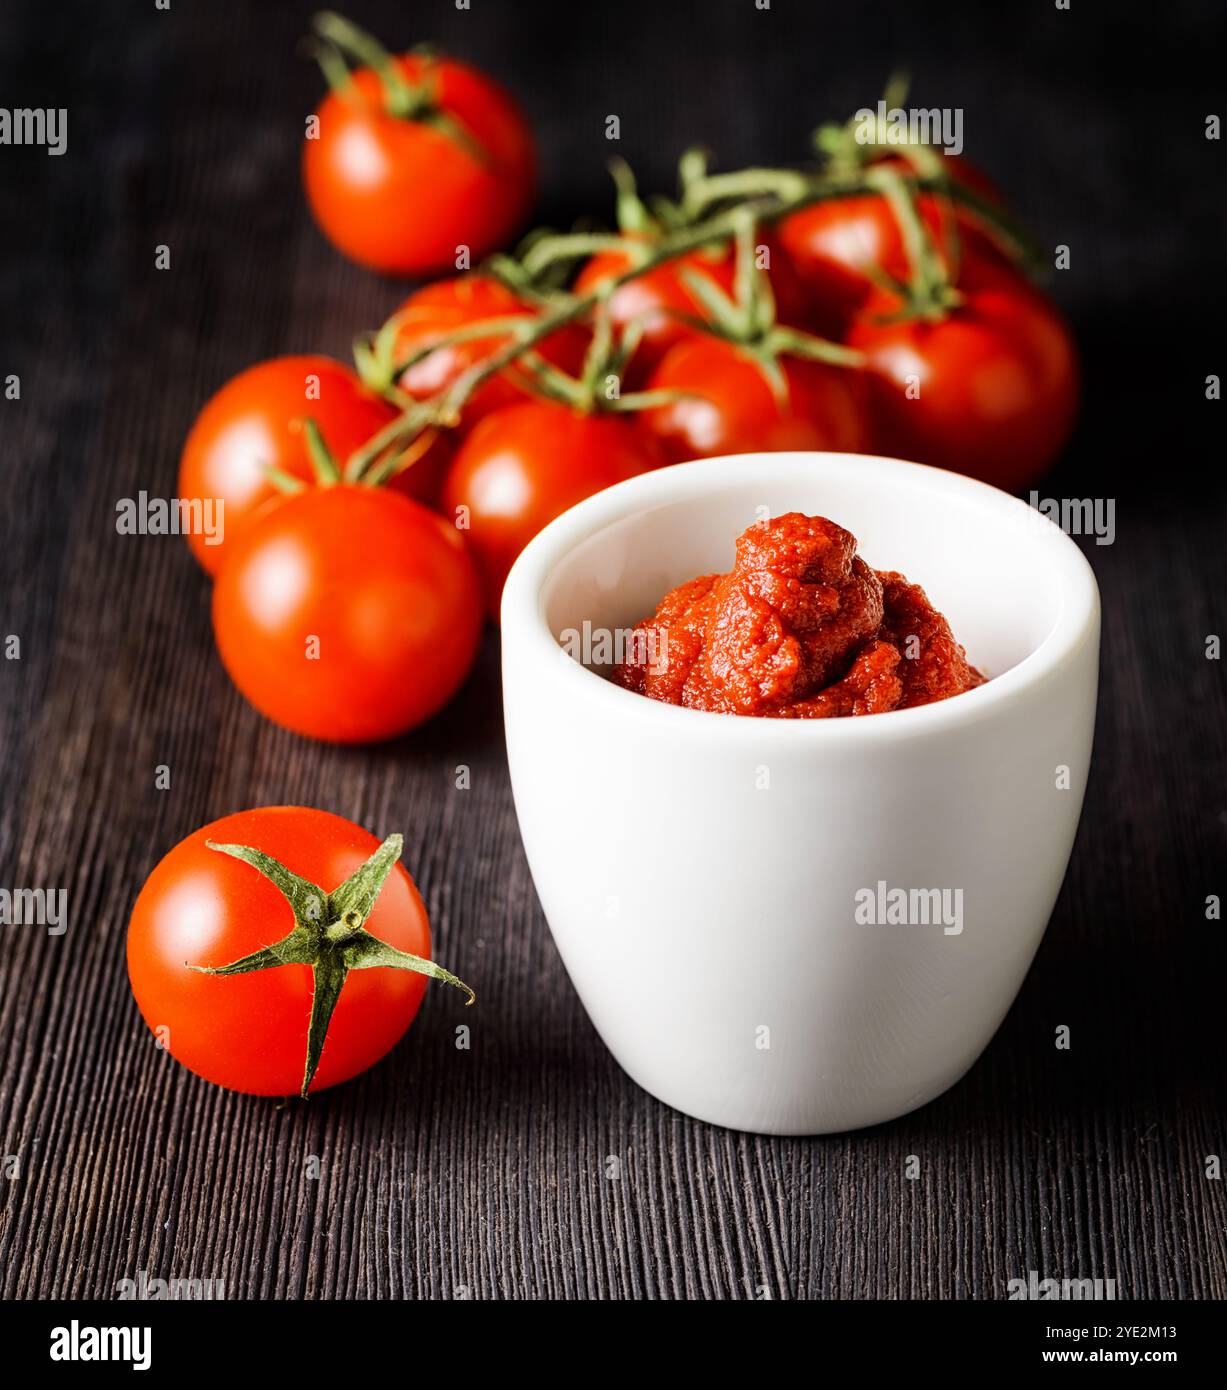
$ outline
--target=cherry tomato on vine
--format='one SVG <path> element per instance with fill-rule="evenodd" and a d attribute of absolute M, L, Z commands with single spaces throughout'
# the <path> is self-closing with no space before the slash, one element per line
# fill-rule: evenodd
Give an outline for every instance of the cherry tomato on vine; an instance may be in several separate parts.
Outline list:
<path fill-rule="evenodd" d="M 474 659 L 483 621 L 479 581 L 463 539 L 451 523 L 417 503 L 380 488 L 339 484 L 301 492 L 262 513 L 238 536 L 214 586 L 213 625 L 220 657 L 238 689 L 262 714 L 290 730 L 316 739 L 344 743 L 380 741 L 412 729 L 439 710 L 461 685 Z"/>
<path fill-rule="evenodd" d="M 982 269 L 960 286 L 966 301 L 935 322 L 922 317 L 884 323 L 874 320 L 898 311 L 898 299 L 884 292 L 873 295 L 849 335 L 849 344 L 867 354 L 867 377 L 882 451 L 967 474 L 1013 492 L 1041 476 L 1067 442 L 1078 408 L 1077 352 L 1067 325 L 1052 303 L 1011 271 Z"/>
<path fill-rule="evenodd" d="M 541 529 L 562 512 L 600 490 L 657 466 L 662 461 L 656 447 L 625 415 L 582 412 L 547 400 L 530 400 L 489 415 L 474 427 L 457 451 L 443 486 L 443 512 L 468 523 L 467 535 L 482 572 L 488 612 L 496 621 L 505 578 L 518 554 Z"/>
<path fill-rule="evenodd" d="M 334 1086 L 364 1071 L 385 1055 L 410 1027 L 422 1000 L 428 973 L 460 983 L 430 964 L 431 940 L 426 910 L 410 875 L 399 861 L 399 835 L 384 844 L 381 864 L 363 869 L 381 846 L 374 836 L 344 818 L 311 808 L 284 806 L 238 812 L 203 826 L 173 847 L 149 875 L 134 905 L 127 936 L 127 962 L 132 989 L 144 1019 L 171 1055 L 201 1078 L 230 1089 L 260 1095 L 282 1095 Z M 356 875 L 375 892 L 373 905 L 346 929 L 368 933 L 376 941 L 311 942 L 309 894 L 293 965 L 250 959 L 293 931 L 300 918 L 281 890 L 259 869 L 220 847 L 255 849 L 329 895 Z M 310 956 L 322 955 L 337 994 L 316 1070 L 308 1078 L 308 1024 L 321 982 Z M 340 894 L 317 902 L 316 926 L 327 934 L 340 903 Z M 248 968 L 232 973 L 206 973 L 246 960 Z M 363 950 L 367 965 L 356 967 L 355 950 Z M 369 968 L 375 958 L 389 968 Z"/>
<path fill-rule="evenodd" d="M 307 483 L 314 479 L 304 429 L 306 419 L 314 419 L 333 454 L 342 461 L 397 416 L 393 406 L 365 388 L 352 370 L 328 357 L 304 355 L 275 358 L 247 369 L 227 383 L 206 403 L 187 437 L 180 462 L 178 497 L 188 503 L 224 503 L 215 544 L 195 528 L 187 536 L 194 555 L 208 573 L 215 575 L 230 544 L 252 515 L 272 498 L 282 495 L 267 475 L 269 466 Z M 419 497 L 429 497 L 437 487 L 447 447 L 440 439 L 419 461 L 389 482 L 394 489 Z"/>
<path fill-rule="evenodd" d="M 733 296 L 735 284 L 735 251 L 731 243 L 717 248 L 701 248 L 666 262 L 615 290 L 610 300 L 611 321 L 621 330 L 633 321 L 643 322 L 643 334 L 626 375 L 632 387 L 645 381 L 671 347 L 702 332 L 678 315 L 705 320 L 705 311 L 686 282 L 684 271 L 708 277 L 725 296 Z M 804 313 L 802 292 L 789 263 L 770 236 L 761 240 L 770 261 L 768 276 L 776 302 L 777 319 L 786 323 L 798 323 Z M 590 294 L 605 282 L 625 271 L 633 262 L 629 253 L 618 250 L 603 251 L 585 263 L 573 286 L 577 294 Z"/>
<path fill-rule="evenodd" d="M 681 392 L 676 401 L 641 412 L 639 422 L 657 440 L 669 462 L 726 454 L 797 449 L 866 452 L 871 446 L 863 380 L 856 370 L 784 354 L 777 359 L 786 389 L 781 398 L 751 351 L 723 339 L 705 335 L 684 341 L 670 350 L 649 380 L 648 389 Z"/>
<path fill-rule="evenodd" d="M 506 242 L 527 217 L 536 186 L 536 155 L 531 129 L 513 98 L 489 76 L 458 61 L 412 53 L 388 60 L 387 78 L 366 67 L 352 72 L 347 86 L 327 94 L 318 109 L 318 135 L 303 142 L 303 177 L 310 207 L 324 234 L 341 252 L 364 266 L 390 274 L 423 275 L 454 267 L 461 247 L 467 248 L 471 264 Z M 404 96 L 400 106 L 389 97 L 388 80 Z"/>
<path fill-rule="evenodd" d="M 535 316 L 534 309 L 493 276 L 474 273 L 429 284 L 410 296 L 396 313 L 398 325 L 393 354 L 395 361 L 402 362 L 450 334 L 481 322 L 498 319 L 529 319 Z M 444 344 L 403 371 L 397 384 L 408 394 L 421 400 L 446 389 L 463 373 L 508 343 L 505 334 Z M 492 411 L 525 399 L 515 372 L 508 370 L 488 380 L 469 397 L 462 412 L 466 426 Z M 535 350 L 546 360 L 573 376 L 582 368 L 589 335 L 577 325 L 565 325 L 539 344 Z"/>
<path fill-rule="evenodd" d="M 810 316 L 817 330 L 829 336 L 839 337 L 876 287 L 872 272 L 877 269 L 903 282 L 908 278 L 909 267 L 898 221 L 885 196 L 872 193 L 820 201 L 787 216 L 777 227 L 782 248 L 806 294 Z M 950 215 L 957 237 L 960 264 L 981 261 L 1001 264 L 1005 258 L 969 209 L 951 209 L 931 194 L 921 194 L 916 203 L 924 226 L 943 252 L 950 252 Z M 990 201 L 999 201 L 998 192 L 985 175 L 957 156 L 943 157 L 951 176 Z M 910 166 L 896 156 L 876 163 L 911 173 Z"/>

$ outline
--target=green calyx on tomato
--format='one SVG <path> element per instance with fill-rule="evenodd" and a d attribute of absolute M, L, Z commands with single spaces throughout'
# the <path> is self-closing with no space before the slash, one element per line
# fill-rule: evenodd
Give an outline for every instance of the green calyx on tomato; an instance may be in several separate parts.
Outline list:
<path fill-rule="evenodd" d="M 678 183 L 679 195 L 676 201 L 663 195 L 653 195 L 647 203 L 639 193 L 636 178 L 629 164 L 619 156 L 610 162 L 609 171 L 615 183 L 616 195 L 615 213 L 618 229 L 624 236 L 643 237 L 657 237 L 681 230 L 691 225 L 695 220 L 688 210 L 690 190 L 707 176 L 708 156 L 701 148 L 693 147 L 683 152 L 678 165 Z"/>
<path fill-rule="evenodd" d="M 358 335 L 353 342 L 353 357 L 361 380 L 371 389 L 407 408 L 433 391 L 423 391 L 419 375 L 435 390 L 455 384 L 467 369 L 481 368 L 490 352 L 498 346 L 523 340 L 546 312 L 559 307 L 566 297 L 517 287 L 511 257 L 496 256 L 485 269 L 422 287 L 407 299 L 376 332 Z M 497 389 L 487 392 L 499 404 Z"/>
<path fill-rule="evenodd" d="M 424 345 L 416 346 L 408 355 L 397 358 L 397 342 L 403 320 L 399 314 L 392 314 L 375 335 L 356 338 L 353 347 L 356 366 L 363 383 L 384 394 L 393 393 L 398 378 L 441 349 L 523 333 L 526 315 L 519 313 L 464 324 Z"/>
<path fill-rule="evenodd" d="M 669 403 L 676 398 L 674 393 L 647 391 L 622 391 L 622 384 L 627 366 L 636 352 L 645 324 L 643 320 L 636 320 L 616 329 L 610 307 L 610 295 L 604 292 L 598 299 L 593 316 L 593 334 L 579 376 L 573 376 L 549 361 L 534 349 L 527 350 L 517 362 L 535 394 L 583 414 L 636 412 Z"/>
<path fill-rule="evenodd" d="M 351 87 L 350 61 L 368 67 L 379 78 L 383 109 L 390 116 L 431 126 L 463 150 L 479 164 L 489 165 L 489 153 L 462 124 L 439 104 L 428 61 L 423 76 L 416 80 L 410 79 L 383 45 L 373 36 L 342 16 L 325 10 L 314 17 L 313 26 L 315 33 L 314 55 L 331 89 L 341 95 Z M 435 55 L 428 48 L 418 48 L 418 55 L 428 60 Z"/>
<path fill-rule="evenodd" d="M 891 160 L 924 184 L 941 202 L 943 241 L 947 242 L 953 257 L 958 255 L 957 213 L 973 215 L 977 225 L 1009 260 L 1039 265 L 1039 251 L 1032 237 L 1008 212 L 985 177 L 958 157 L 938 153 L 931 144 L 913 142 L 890 126 L 880 128 L 876 116 L 866 119 L 862 112 L 843 123 L 826 123 L 813 132 L 812 143 L 824 161 L 824 173 L 835 178 L 860 179 L 876 164 Z M 888 112 L 903 108 L 911 81 L 906 73 L 895 73 L 887 80 L 880 106 Z"/>
<path fill-rule="evenodd" d="M 327 488 L 346 482 L 376 487 L 383 486 L 404 472 L 428 453 L 438 438 L 439 430 L 427 427 L 401 449 L 389 449 L 371 461 L 359 454 L 342 469 L 313 418 L 308 417 L 303 424 L 305 446 L 317 486 Z M 268 481 L 284 495 L 303 492 L 308 484 L 274 466 L 266 466 L 265 471 Z"/>
<path fill-rule="evenodd" d="M 784 354 L 837 366 L 860 367 L 864 356 L 856 350 L 803 331 L 778 324 L 774 297 L 768 277 L 759 265 L 755 218 L 748 210 L 735 217 L 736 263 L 732 298 L 724 294 L 712 280 L 683 268 L 682 277 L 708 316 L 705 330 L 738 346 L 762 372 L 777 399 L 787 400 L 788 384 L 778 358 Z"/>
<path fill-rule="evenodd" d="M 656 207 L 650 210 L 639 194 L 636 178 L 629 164 L 620 157 L 610 161 L 609 170 L 615 184 L 616 194 L 616 220 L 620 232 L 627 235 L 648 236 L 659 235 L 664 227 L 679 225 L 672 212 L 674 205 L 662 198 L 657 200 Z"/>
<path fill-rule="evenodd" d="M 886 151 L 897 152 L 898 146 L 888 140 L 886 131 L 878 131 L 876 117 L 871 125 L 859 113 L 845 122 L 826 122 L 812 133 L 811 141 L 816 152 L 825 159 L 827 172 L 840 175 L 856 175 Z M 904 107 L 910 85 L 910 78 L 906 73 L 896 72 L 888 76 L 881 99 L 887 112 Z M 901 152 L 907 157 L 918 150 L 917 146 L 907 144 Z M 919 147 L 919 153 L 932 153 L 927 147 Z"/>
<path fill-rule="evenodd" d="M 317 486 L 330 486 L 341 481 L 341 473 L 334 456 L 324 439 L 321 429 L 314 418 L 308 417 L 303 421 L 305 448 Z M 274 465 L 265 465 L 264 471 L 269 482 L 281 492 L 288 494 L 303 491 L 307 485 L 303 480 Z"/>
<path fill-rule="evenodd" d="M 957 235 L 952 226 L 949 232 L 951 261 L 944 258 L 921 218 L 914 195 L 896 170 L 884 165 L 868 169 L 865 176 L 867 181 L 884 196 L 897 221 L 909 270 L 909 280 L 905 284 L 880 271 L 871 277 L 883 288 L 894 291 L 904 303 L 897 317 L 937 321 L 964 302 L 964 297 L 955 287 L 957 244 Z"/>
<path fill-rule="evenodd" d="M 250 846 L 206 841 L 207 848 L 250 864 L 280 891 L 293 912 L 295 927 L 280 940 L 219 968 L 187 965 L 198 973 L 222 976 L 245 974 L 297 963 L 312 968 L 313 993 L 301 1094 L 305 1099 L 320 1062 L 331 1017 L 350 970 L 385 968 L 412 971 L 464 989 L 472 1005 L 476 996 L 470 987 L 431 960 L 398 950 L 365 930 L 365 924 L 388 875 L 402 854 L 403 836 L 394 833 L 344 882 L 329 893 L 294 872 L 272 856 Z"/>
<path fill-rule="evenodd" d="M 653 268 L 655 248 L 663 239 L 688 231 L 700 218 L 692 206 L 692 190 L 703 184 L 707 174 L 707 154 L 699 148 L 685 150 L 679 161 L 678 200 L 655 194 L 646 202 L 639 193 L 637 181 L 629 164 L 618 156 L 607 165 L 615 186 L 615 219 L 617 231 L 585 231 L 560 233 L 541 227 L 524 238 L 516 257 L 497 257 L 490 267 L 518 293 L 559 291 L 579 259 L 592 256 L 612 255 L 625 258 L 630 279 Z M 716 255 L 729 238 L 726 232 L 702 248 Z"/>

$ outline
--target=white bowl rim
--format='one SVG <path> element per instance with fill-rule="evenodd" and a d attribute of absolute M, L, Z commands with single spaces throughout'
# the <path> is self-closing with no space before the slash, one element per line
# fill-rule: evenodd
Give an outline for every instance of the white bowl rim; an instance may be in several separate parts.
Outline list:
<path fill-rule="evenodd" d="M 784 451 L 723 456 L 671 465 L 636 476 L 583 500 L 549 523 L 519 555 L 506 581 L 500 608 L 505 665 L 509 644 L 515 644 L 514 656 L 540 665 L 547 679 L 564 681 L 569 699 L 608 702 L 609 717 L 654 722 L 657 732 L 673 738 L 716 735 L 729 738 L 867 741 L 930 735 L 961 724 L 978 723 L 1007 702 L 1052 678 L 1078 651 L 1099 620 L 1099 593 L 1093 570 L 1076 544 L 1055 524 L 1030 507 L 1060 588 L 1061 608 L 1048 635 L 1019 663 L 975 689 L 929 704 L 867 716 L 804 720 L 697 710 L 653 700 L 619 686 L 566 654 L 546 622 L 543 594 L 553 570 L 567 554 L 609 526 L 649 510 L 739 486 L 775 466 L 811 466 L 816 457 L 837 465 L 881 470 L 884 484 L 892 477 L 922 478 L 930 490 L 965 499 L 993 513 L 1028 507 L 1022 500 L 984 482 L 927 465 L 883 456 L 829 452 Z"/>

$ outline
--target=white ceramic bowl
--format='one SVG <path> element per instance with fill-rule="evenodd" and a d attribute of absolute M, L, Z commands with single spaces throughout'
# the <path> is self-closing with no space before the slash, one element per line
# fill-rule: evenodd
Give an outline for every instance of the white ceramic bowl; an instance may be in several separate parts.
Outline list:
<path fill-rule="evenodd" d="M 1094 575 L 1074 543 L 1027 505 L 989 486 L 926 466 L 856 454 L 754 454 L 685 464 L 641 476 L 598 494 L 559 517 L 526 548 L 511 572 L 501 604 L 506 737 L 515 802 L 532 875 L 565 966 L 599 1033 L 628 1074 L 659 1099 L 706 1121 L 766 1133 L 818 1134 L 876 1124 L 921 1106 L 960 1079 L 990 1040 L 1020 988 L 1059 893 L 1079 818 L 1092 744 L 1098 668 L 1099 604 Z M 854 533 L 865 561 L 921 584 L 989 683 L 947 701 L 887 714 L 809 722 L 733 716 L 667 706 L 620 688 L 562 651 L 562 633 L 630 628 L 681 580 L 731 567 L 734 538 L 757 518 L 793 510 L 827 516 Z M 897 888 L 909 895 L 911 924 L 865 923 L 879 908 Z M 947 889 L 941 920 L 925 926 L 920 889 Z"/>

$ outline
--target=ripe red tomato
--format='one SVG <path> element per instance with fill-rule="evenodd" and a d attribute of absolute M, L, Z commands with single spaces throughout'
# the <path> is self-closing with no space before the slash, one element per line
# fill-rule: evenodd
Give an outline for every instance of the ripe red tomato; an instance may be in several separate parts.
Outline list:
<path fill-rule="evenodd" d="M 817 331 L 833 337 L 842 335 L 850 321 L 876 287 L 871 273 L 875 268 L 906 282 L 909 266 L 896 215 L 883 195 L 868 194 L 822 201 L 787 216 L 778 225 L 778 235 L 785 254 L 806 293 L 810 317 Z M 961 207 L 954 214 L 954 227 L 958 237 L 960 264 L 975 261 L 1001 262 L 1005 259 L 971 212 Z M 916 203 L 923 223 L 942 251 L 950 250 L 949 213 L 933 195 L 922 194 Z M 981 172 L 954 155 L 945 159 L 951 175 L 988 200 L 999 201 L 997 190 Z M 908 172 L 910 167 L 896 157 L 877 162 Z"/>
<path fill-rule="evenodd" d="M 254 513 L 273 497 L 283 496 L 267 477 L 269 465 L 308 483 L 315 478 L 305 443 L 304 421 L 313 418 L 339 463 L 395 418 L 397 413 L 389 403 L 364 387 L 354 371 L 327 357 L 306 355 L 275 358 L 249 368 L 228 382 L 207 402 L 188 435 L 181 459 L 177 496 L 188 502 L 223 502 L 218 543 L 212 544 L 196 529 L 187 536 L 194 555 L 208 573 L 215 576 L 230 543 Z M 440 437 L 420 460 L 389 481 L 392 488 L 427 500 L 435 493 L 449 449 Z"/>
<path fill-rule="evenodd" d="M 1073 425 L 1078 401 L 1077 355 L 1069 329 L 1053 304 L 1011 271 L 980 271 L 961 287 L 967 301 L 938 322 L 916 319 L 878 324 L 873 317 L 897 311 L 898 301 L 886 293 L 873 296 L 849 337 L 850 344 L 866 352 L 870 393 L 882 451 L 977 477 L 1010 492 L 1029 484 L 1044 472 L 1065 445 Z"/>
<path fill-rule="evenodd" d="M 707 336 L 690 339 L 672 348 L 650 378 L 649 389 L 685 392 L 677 401 L 642 412 L 641 425 L 656 438 L 669 462 L 726 454 L 799 449 L 864 452 L 872 446 L 859 371 L 792 356 L 780 356 L 779 363 L 787 385 L 787 402 L 778 400 L 764 372 L 747 351 L 726 340 Z"/>
<path fill-rule="evenodd" d="M 628 415 L 583 413 L 549 401 L 532 400 L 498 411 L 479 422 L 461 444 L 443 485 L 443 511 L 468 523 L 468 536 L 483 576 L 488 611 L 496 621 L 505 578 L 520 551 L 552 519 L 594 493 L 658 465 L 661 457 L 652 442 L 638 431 Z"/>
<path fill-rule="evenodd" d="M 536 179 L 536 154 L 529 124 L 509 94 L 484 73 L 457 61 L 410 54 L 391 60 L 409 84 L 430 83 L 436 109 L 463 132 L 462 139 L 426 121 L 390 114 L 379 77 L 367 67 L 356 70 L 343 93 L 330 92 L 318 107 L 318 138 L 303 141 L 303 176 L 310 206 L 323 232 L 341 252 L 365 266 L 387 273 L 421 275 L 457 266 L 458 247 L 468 247 L 471 264 L 504 243 L 524 220 L 532 203 Z"/>
<path fill-rule="evenodd" d="M 390 738 L 416 726 L 440 709 L 461 685 L 474 659 L 482 625 L 480 587 L 472 561 L 455 526 L 416 502 L 374 487 L 338 485 L 304 491 L 265 511 L 237 537 L 213 591 L 213 625 L 219 653 L 236 686 L 257 709 L 278 724 L 309 737 L 340 743 L 370 742 Z"/>
<path fill-rule="evenodd" d="M 683 271 L 704 275 L 728 298 L 734 297 L 736 249 L 729 244 L 714 249 L 703 248 L 677 257 L 618 288 L 611 297 L 610 310 L 613 323 L 621 329 L 636 319 L 643 321 L 643 333 L 626 377 L 633 387 L 644 382 L 672 346 L 701 332 L 677 316 L 686 315 L 703 320 L 708 316 L 686 282 Z M 773 237 L 763 235 L 762 242 L 770 257 L 768 277 L 776 302 L 777 318 L 783 323 L 799 324 L 804 314 L 804 295 L 787 258 L 780 252 Z M 586 295 L 627 269 L 632 260 L 626 252 L 612 250 L 595 255 L 583 267 L 574 284 L 574 292 Z"/>
<path fill-rule="evenodd" d="M 144 1019 L 173 1057 L 199 1076 L 230 1089 L 258 1095 L 284 1095 L 298 1093 L 303 1080 L 313 990 L 312 967 L 297 963 L 231 976 L 209 975 L 189 967 L 227 965 L 273 943 L 294 929 L 294 910 L 272 882 L 250 865 L 206 846 L 207 841 L 254 846 L 329 893 L 346 880 L 380 846 L 375 837 L 346 819 L 315 809 L 287 806 L 243 811 L 212 822 L 183 839 L 154 868 L 136 900 L 127 935 L 127 962 L 132 989 Z M 338 997 L 311 1092 L 335 1085 L 366 1070 L 390 1050 L 412 1024 L 426 988 L 426 976 L 404 970 L 371 968 L 350 971 Z M 426 910 L 408 871 L 397 862 L 386 879 L 364 924 L 370 933 L 400 951 L 429 959 L 431 940 Z"/>
<path fill-rule="evenodd" d="M 397 312 L 399 323 L 394 352 L 395 360 L 402 361 L 454 331 L 486 320 L 535 317 L 535 310 L 492 276 L 476 273 L 432 283 L 413 293 Z M 451 386 L 459 376 L 508 343 L 505 335 L 444 345 L 405 370 L 398 379 L 401 389 L 417 399 L 425 399 Z M 485 382 L 468 400 L 463 413 L 466 426 L 496 409 L 524 400 L 524 391 L 515 372 L 505 371 Z M 577 325 L 566 325 L 540 343 L 536 350 L 548 361 L 573 376 L 581 370 L 589 335 Z"/>

